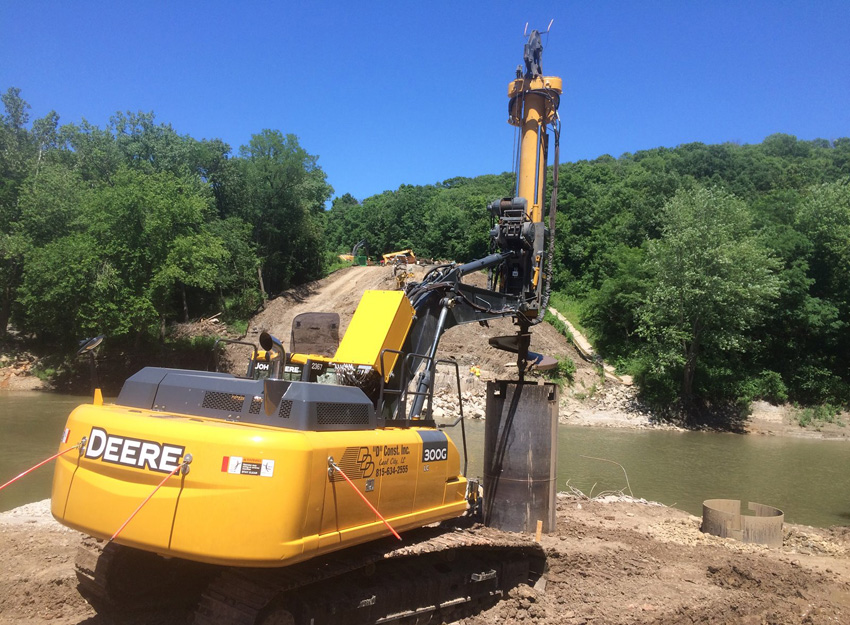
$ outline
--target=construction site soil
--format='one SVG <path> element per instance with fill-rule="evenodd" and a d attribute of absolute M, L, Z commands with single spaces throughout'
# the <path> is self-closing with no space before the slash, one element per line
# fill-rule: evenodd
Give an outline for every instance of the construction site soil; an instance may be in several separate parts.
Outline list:
<path fill-rule="evenodd" d="M 542 584 L 516 587 L 507 598 L 479 614 L 452 622 L 476 625 L 488 623 L 589 624 L 699 623 L 818 624 L 850 622 L 850 527 L 824 529 L 785 524 L 782 548 L 769 548 L 706 535 L 699 531 L 700 519 L 674 508 L 617 497 L 593 500 L 563 493 L 558 500 L 556 532 L 541 537 L 549 567 Z M 46 500 L 0 514 L 0 552 L 5 560 L 0 570 L 0 624 L 143 624 L 190 623 L 192 614 L 179 610 L 111 617 L 97 612 L 77 593 L 73 562 L 81 535 L 54 522 Z M 572 358 L 578 365 L 573 386 L 564 389 L 559 413 L 562 422 L 619 427 L 660 427 L 635 401 L 633 391 L 612 376 L 601 376 L 597 367 L 583 361 L 566 339 L 546 323 L 533 329 L 532 349 L 549 355 Z M 334 311 L 340 313 L 342 334 L 364 289 L 395 288 L 391 270 L 378 267 L 353 267 L 275 298 L 251 324 L 247 340 L 255 342 L 261 329 L 280 337 L 287 348 L 292 317 L 305 311 Z M 512 355 L 488 347 L 487 338 L 516 331 L 508 319 L 484 327 L 472 324 L 449 330 L 441 343 L 441 356 L 458 359 L 467 391 L 484 387 L 469 370 L 473 364 L 480 368 L 480 380 L 514 377 Z M 846 435 L 841 429 L 803 430 L 789 419 L 790 408 L 757 405 L 746 427 L 755 434 L 829 437 Z M 235 350 L 228 354 L 234 370 L 240 369 L 247 355 Z M 483 276 L 472 276 L 471 282 L 483 285 Z"/>
<path fill-rule="evenodd" d="M 679 510 L 641 502 L 612 500 L 590 501 L 561 494 L 558 504 L 556 533 L 541 537 L 549 568 L 542 585 L 517 587 L 503 601 L 479 614 L 453 622 L 474 625 L 497 623 L 575 624 L 722 623 L 769 624 L 808 624 L 847 623 L 850 618 L 850 531 L 845 528 L 821 529 L 792 525 L 785 526 L 783 547 L 772 549 L 709 536 L 699 532 L 699 519 Z M 156 625 L 191 623 L 191 615 L 184 611 L 168 611 L 112 617 L 96 613 L 77 593 L 73 563 L 80 535 L 57 524 L 49 515 L 49 504 L 45 500 L 0 515 L 0 549 L 5 561 L 0 573 L 0 624 L 21 624 Z"/>

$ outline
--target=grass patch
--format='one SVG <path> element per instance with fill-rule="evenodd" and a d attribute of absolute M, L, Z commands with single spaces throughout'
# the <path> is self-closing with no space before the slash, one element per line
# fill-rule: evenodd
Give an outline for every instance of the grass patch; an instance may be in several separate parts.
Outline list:
<path fill-rule="evenodd" d="M 326 255 L 323 272 L 323 277 L 326 277 L 339 270 L 352 266 L 352 261 L 346 261 L 339 259 L 337 255 L 330 254 Z"/>
<path fill-rule="evenodd" d="M 582 334 L 586 337 L 588 336 L 588 330 L 581 324 L 580 319 L 582 312 L 582 307 L 581 302 L 562 293 L 553 292 L 550 296 L 549 305 L 557 310 Z"/>
<path fill-rule="evenodd" d="M 49 366 L 42 366 L 40 363 L 33 366 L 31 370 L 32 375 L 44 382 L 50 383 L 57 374 L 57 369 Z"/>
<path fill-rule="evenodd" d="M 544 321 L 551 325 L 562 335 L 570 341 L 572 341 L 573 337 L 571 332 L 563 321 L 548 311 L 547 309 L 544 313 Z"/>
<path fill-rule="evenodd" d="M 599 387 L 595 383 L 583 391 L 574 393 L 574 397 L 579 400 L 583 400 L 591 398 L 599 391 Z"/>
<path fill-rule="evenodd" d="M 558 384 L 562 388 L 566 385 L 570 386 L 574 383 L 574 379 L 576 370 L 576 366 L 573 360 L 567 357 L 558 357 L 558 363 L 556 367 L 550 370 L 544 372 L 546 378 Z"/>
<path fill-rule="evenodd" d="M 245 336 L 249 325 L 249 321 L 244 319 L 236 319 L 227 324 L 228 331 L 233 334 L 240 336 Z"/>

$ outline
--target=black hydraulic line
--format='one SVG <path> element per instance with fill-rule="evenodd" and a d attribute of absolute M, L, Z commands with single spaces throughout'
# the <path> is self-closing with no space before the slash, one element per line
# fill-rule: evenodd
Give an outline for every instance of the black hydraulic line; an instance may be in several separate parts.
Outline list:
<path fill-rule="evenodd" d="M 489 255 L 481 259 L 469 262 L 459 266 L 456 269 L 458 278 L 470 273 L 497 265 L 507 259 L 515 255 L 515 251 L 508 251 Z"/>
<path fill-rule="evenodd" d="M 411 419 L 415 419 L 419 417 L 422 411 L 425 399 L 432 382 L 432 372 L 433 364 L 431 364 L 423 369 L 418 375 L 416 392 L 409 415 Z M 441 310 L 432 342 L 427 355 L 427 363 L 433 363 L 446 320 L 448 313 L 448 304 L 444 303 Z"/>
<path fill-rule="evenodd" d="M 549 236 L 545 274 L 546 274 L 540 308 L 540 312 L 536 318 L 532 320 L 531 325 L 537 325 L 542 321 L 547 310 L 551 292 L 551 281 L 554 263 L 554 247 L 556 224 L 556 219 L 558 188 L 559 166 L 559 143 L 560 129 L 554 129 L 555 143 L 553 173 L 553 188 L 550 201 L 549 216 Z"/>

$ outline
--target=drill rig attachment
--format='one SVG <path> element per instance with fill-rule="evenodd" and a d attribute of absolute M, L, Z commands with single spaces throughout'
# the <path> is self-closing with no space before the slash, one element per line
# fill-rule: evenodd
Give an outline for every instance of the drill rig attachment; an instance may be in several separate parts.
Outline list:
<path fill-rule="evenodd" d="M 541 75 L 542 46 L 539 31 L 533 29 L 524 50 L 526 72 L 518 71 L 517 78 L 509 84 L 509 123 L 517 127 L 521 135 L 516 156 L 515 195 L 491 202 L 488 207 L 493 223 L 490 235 L 492 253 L 484 258 L 461 265 L 443 265 L 429 272 L 421 283 L 409 285 L 406 290 L 419 321 L 408 342 L 408 353 L 426 354 L 432 363 L 441 333 L 454 325 L 511 316 L 518 327 L 516 335 L 491 339 L 493 347 L 517 353 L 518 378 L 522 381 L 530 363 L 540 369 L 554 367 L 554 360 L 529 351 L 530 327 L 542 321 L 548 303 L 553 265 L 560 123 L 558 113 L 562 83 L 561 78 Z M 550 202 L 548 232 L 543 220 L 543 208 L 546 180 L 550 125 L 555 142 L 553 189 Z M 488 289 L 462 284 L 463 275 L 485 269 L 489 272 Z M 417 392 L 422 392 L 429 387 L 431 371 L 425 370 L 419 375 Z M 411 415 L 415 417 L 422 406 L 414 405 Z"/>

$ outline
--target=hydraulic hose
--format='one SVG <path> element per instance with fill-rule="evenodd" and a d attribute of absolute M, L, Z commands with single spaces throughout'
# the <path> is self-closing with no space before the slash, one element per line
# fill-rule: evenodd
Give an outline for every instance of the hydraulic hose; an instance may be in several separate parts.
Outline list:
<path fill-rule="evenodd" d="M 553 275 L 556 222 L 556 216 L 558 192 L 559 160 L 559 143 L 560 129 L 555 127 L 554 132 L 555 140 L 553 182 L 553 187 L 550 201 L 549 216 L 549 237 L 545 273 L 545 279 L 541 301 L 540 312 L 530 325 L 538 325 L 543 319 L 547 310 L 551 292 L 551 279 Z"/>

